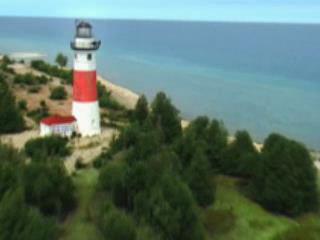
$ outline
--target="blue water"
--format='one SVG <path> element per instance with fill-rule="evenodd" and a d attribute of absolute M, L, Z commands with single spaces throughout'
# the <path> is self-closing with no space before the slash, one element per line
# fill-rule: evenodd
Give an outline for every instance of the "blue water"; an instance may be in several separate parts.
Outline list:
<path fill-rule="evenodd" d="M 113 21 L 93 20 L 93 24 L 96 37 L 102 40 L 102 47 L 98 54 L 98 72 L 113 82 L 147 95 L 150 99 L 160 90 L 165 91 L 181 111 L 183 117 L 191 119 L 199 115 L 206 115 L 223 120 L 232 134 L 238 129 L 247 129 L 257 141 L 262 141 L 270 132 L 278 132 L 303 142 L 312 148 L 320 149 L 320 25 L 268 24 L 236 23 L 167 22 L 145 21 Z M 48 60 L 52 61 L 57 52 L 61 51 L 72 57 L 69 43 L 74 33 L 74 24 L 73 20 L 59 19 L 0 18 L 0 52 L 9 53 L 19 51 L 41 52 L 48 55 Z"/>

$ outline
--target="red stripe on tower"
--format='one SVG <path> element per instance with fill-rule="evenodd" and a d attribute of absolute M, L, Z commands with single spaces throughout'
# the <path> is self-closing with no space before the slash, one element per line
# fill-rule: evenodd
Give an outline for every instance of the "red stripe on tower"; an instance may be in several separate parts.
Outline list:
<path fill-rule="evenodd" d="M 74 101 L 83 102 L 92 102 L 97 101 L 97 76 L 96 71 L 74 71 L 73 78 L 74 78 L 73 89 L 73 97 Z"/>

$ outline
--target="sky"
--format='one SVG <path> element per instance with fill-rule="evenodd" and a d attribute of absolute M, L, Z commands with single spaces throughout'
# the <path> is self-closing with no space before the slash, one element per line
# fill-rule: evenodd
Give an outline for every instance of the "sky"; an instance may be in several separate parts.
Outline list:
<path fill-rule="evenodd" d="M 166 20 L 209 21 L 230 21 L 253 22 L 274 22 L 297 23 L 320 23 L 320 0 L 156 0 L 59 0 L 0 0 L 0 16 L 21 16 L 44 17 L 94 18 L 119 19 L 143 19 Z"/>

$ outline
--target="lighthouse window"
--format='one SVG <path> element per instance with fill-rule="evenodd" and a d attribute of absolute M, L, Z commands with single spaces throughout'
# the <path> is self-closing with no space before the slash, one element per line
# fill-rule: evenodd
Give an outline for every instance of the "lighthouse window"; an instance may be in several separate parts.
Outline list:
<path fill-rule="evenodd" d="M 87 57 L 88 60 L 91 60 L 92 58 L 92 54 L 88 54 Z"/>

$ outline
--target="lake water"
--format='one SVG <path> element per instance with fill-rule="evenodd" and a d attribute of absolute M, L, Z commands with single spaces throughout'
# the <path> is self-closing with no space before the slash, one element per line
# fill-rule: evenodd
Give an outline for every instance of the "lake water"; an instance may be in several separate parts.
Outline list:
<path fill-rule="evenodd" d="M 150 100 L 159 91 L 165 91 L 180 110 L 183 117 L 191 119 L 199 115 L 205 115 L 223 120 L 232 134 L 238 129 L 247 129 L 257 141 L 262 141 L 270 132 L 278 132 L 303 142 L 312 148 L 320 150 L 320 25 L 232 23 L 181 22 L 92 20 L 95 36 L 102 40 L 102 46 L 98 53 L 98 72 L 113 82 L 129 88 L 139 93 L 145 93 Z M 69 43 L 74 34 L 74 21 L 69 19 L 0 18 L 0 53 L 10 53 L 20 51 L 47 53 L 49 62 L 53 60 L 57 52 L 63 52 L 71 58 L 72 54 Z"/>

